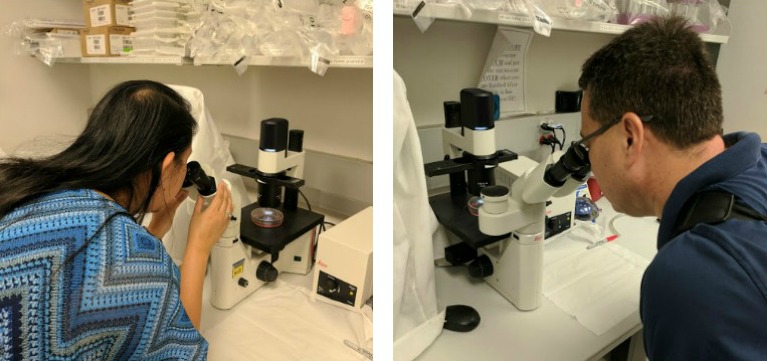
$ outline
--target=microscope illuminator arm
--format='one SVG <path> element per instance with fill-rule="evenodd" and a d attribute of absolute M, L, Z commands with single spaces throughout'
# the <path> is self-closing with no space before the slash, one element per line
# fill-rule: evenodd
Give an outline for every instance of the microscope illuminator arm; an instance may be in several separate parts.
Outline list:
<path fill-rule="evenodd" d="M 305 152 L 289 152 L 285 157 L 283 152 L 275 152 L 259 149 L 258 160 L 258 167 L 259 171 L 265 174 L 275 174 L 284 171 L 288 171 L 292 177 L 301 178 L 303 174 L 297 174 L 303 172 L 303 168 L 305 156 Z"/>
<path fill-rule="evenodd" d="M 461 156 L 463 150 L 477 156 L 490 156 L 494 154 L 496 150 L 495 133 L 494 129 L 476 130 L 465 128 L 443 128 L 443 152 L 451 158 L 457 158 Z"/>

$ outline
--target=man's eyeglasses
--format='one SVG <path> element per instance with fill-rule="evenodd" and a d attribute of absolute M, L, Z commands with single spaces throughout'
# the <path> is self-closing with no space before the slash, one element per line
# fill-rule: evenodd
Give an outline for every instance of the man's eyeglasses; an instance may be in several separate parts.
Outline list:
<path fill-rule="evenodd" d="M 603 125 L 599 128 L 593 132 L 585 136 L 581 139 L 572 143 L 572 145 L 576 145 L 576 143 L 582 147 L 588 152 L 589 149 L 588 143 L 596 137 L 604 133 L 622 120 L 623 116 L 622 115 L 615 118 L 609 122 Z M 640 120 L 644 123 L 648 123 L 653 119 L 654 115 L 647 115 L 645 116 L 640 116 Z"/>

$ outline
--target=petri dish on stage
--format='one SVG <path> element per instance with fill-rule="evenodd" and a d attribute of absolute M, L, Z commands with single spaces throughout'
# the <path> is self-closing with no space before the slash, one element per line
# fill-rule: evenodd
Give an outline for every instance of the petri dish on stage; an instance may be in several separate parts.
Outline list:
<path fill-rule="evenodd" d="M 251 211 L 250 216 L 252 222 L 256 225 L 260 227 L 267 228 L 272 228 L 280 226 L 282 224 L 284 217 L 283 213 L 279 210 L 274 208 L 264 207 L 260 207 Z"/>

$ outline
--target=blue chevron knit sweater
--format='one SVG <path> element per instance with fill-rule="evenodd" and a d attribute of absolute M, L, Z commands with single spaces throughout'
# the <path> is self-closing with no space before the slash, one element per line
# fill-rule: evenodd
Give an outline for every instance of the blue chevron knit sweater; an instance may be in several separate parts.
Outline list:
<path fill-rule="evenodd" d="M 179 299 L 180 273 L 158 239 L 137 223 L 117 204 L 90 190 L 56 192 L 42 197 L 15 210 L 0 220 L 0 361 L 13 360 L 205 360 L 208 345 L 190 321 Z M 100 231 L 100 227 L 114 213 L 118 213 Z"/>

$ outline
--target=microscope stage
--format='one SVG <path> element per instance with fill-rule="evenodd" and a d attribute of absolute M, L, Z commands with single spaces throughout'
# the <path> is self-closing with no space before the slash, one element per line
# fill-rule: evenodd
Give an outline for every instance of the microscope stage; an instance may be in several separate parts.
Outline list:
<path fill-rule="evenodd" d="M 447 229 L 473 248 L 476 249 L 496 242 L 509 237 L 511 233 L 499 236 L 492 236 L 486 235 L 480 232 L 479 227 L 478 217 L 470 214 L 467 208 L 467 202 L 472 196 L 469 194 L 462 196 L 454 197 L 449 193 L 445 193 L 429 197 L 429 202 L 439 222 Z"/>
<path fill-rule="evenodd" d="M 274 258 L 286 245 L 317 226 L 321 225 L 324 220 L 324 215 L 300 208 L 293 210 L 286 210 L 282 205 L 275 208 L 284 213 L 284 218 L 281 225 L 273 228 L 265 228 L 255 225 L 251 220 L 250 214 L 253 209 L 259 208 L 259 204 L 255 203 L 241 209 L 241 216 L 240 234 L 241 240 L 246 244 L 271 254 Z"/>

